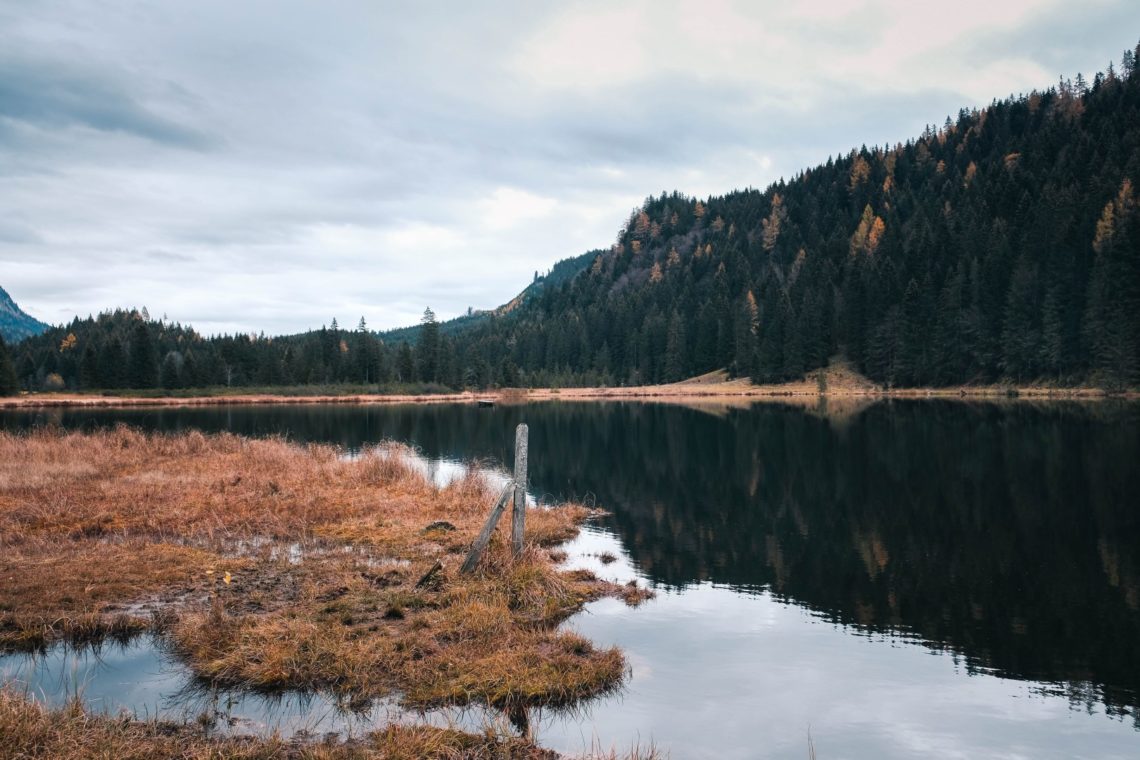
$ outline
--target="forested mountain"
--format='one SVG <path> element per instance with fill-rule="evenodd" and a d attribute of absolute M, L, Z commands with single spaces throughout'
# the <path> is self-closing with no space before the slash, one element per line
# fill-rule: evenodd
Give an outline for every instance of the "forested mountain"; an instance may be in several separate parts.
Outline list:
<path fill-rule="evenodd" d="M 700 200 L 675 192 L 650 198 L 631 215 L 612 247 L 562 261 L 503 307 L 440 324 L 428 309 L 420 326 L 375 336 L 362 323 L 351 331 L 332 326 L 296 336 L 200 336 L 192 330 L 132 311 L 107 312 L 25 340 L 13 350 L 18 380 L 25 388 L 136 388 L 350 383 L 377 386 L 415 381 L 459 388 L 495 385 L 629 384 L 672 381 L 720 368 L 765 382 L 798 378 L 840 356 L 879 383 L 895 386 L 1037 381 L 1117 387 L 1140 384 L 1140 103 L 1139 47 L 1089 82 L 1081 78 L 956 115 L 903 145 L 860 148 L 770 187 Z"/>
<path fill-rule="evenodd" d="M 976 383 L 1002 380 L 1135 384 L 1140 370 L 1140 212 L 1135 184 L 1140 178 L 1140 76 L 1136 51 L 1126 51 L 1121 68 L 1057 86 L 967 112 L 903 145 L 863 148 L 766 189 L 697 200 L 675 193 L 650 198 L 631 217 L 610 250 L 595 257 L 587 272 L 558 288 L 547 288 L 526 308 L 480 325 L 465 336 L 463 362 L 515 363 L 533 377 L 636 383 L 676 380 L 724 366 L 766 382 L 795 378 L 843 354 L 874 380 L 893 385 Z"/>
<path fill-rule="evenodd" d="M 39 334 L 46 330 L 48 326 L 23 312 L 4 289 L 0 286 L 0 336 L 9 343 L 13 343 L 31 335 Z"/>

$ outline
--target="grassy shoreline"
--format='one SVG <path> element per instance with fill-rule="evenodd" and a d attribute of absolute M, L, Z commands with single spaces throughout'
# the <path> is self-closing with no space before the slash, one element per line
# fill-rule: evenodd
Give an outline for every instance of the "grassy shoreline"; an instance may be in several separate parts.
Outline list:
<path fill-rule="evenodd" d="M 196 433 L 146 434 L 122 427 L 88 434 L 43 430 L 20 434 L 0 433 L 0 594 L 0 650 L 35 650 L 61 641 L 79 644 L 152 632 L 164 637 L 182 662 L 203 682 L 265 692 L 322 690 L 350 703 L 391 695 L 411 710 L 447 705 L 481 704 L 515 717 L 532 707 L 568 707 L 620 687 L 628 668 L 618 649 L 602 649 L 558 625 L 590 600 L 612 595 L 637 605 L 649 592 L 599 580 L 588 572 L 559 570 L 555 546 L 573 537 L 594 512 L 576 504 L 529 511 L 524 556 L 513 558 L 499 530 L 475 573 L 461 575 L 457 568 L 496 495 L 476 471 L 441 489 L 408 463 L 406 448 L 384 444 L 346 461 L 334 447 Z M 467 756 L 544 756 L 531 754 L 480 754 L 476 742 Z M 444 568 L 425 582 L 422 578 L 437 562 Z"/>
<path fill-rule="evenodd" d="M 231 737 L 211 735 L 195 724 L 135 719 L 89 712 L 76 702 L 53 710 L 11 691 L 0 689 L 0 758 L 66 758 L 70 760 L 151 760 L 155 758 L 177 758 L 184 760 L 355 760 L 441 758 L 471 760 L 558 760 L 559 755 L 522 738 L 492 733 L 474 734 L 437 727 L 394 725 L 366 736 L 342 741 L 297 741 L 277 737 Z M 617 756 L 601 755 L 598 760 Z"/>
<path fill-rule="evenodd" d="M 351 387 L 331 392 L 300 393 L 298 389 L 204 389 L 165 396 L 152 391 L 117 391 L 112 395 L 96 393 L 41 392 L 0 399 L 0 409 L 69 408 L 188 407 L 227 405 L 288 405 L 335 404 L 384 405 L 496 402 L 505 404 L 538 401 L 646 401 L 681 404 L 730 402 L 743 403 L 783 402 L 802 403 L 830 399 L 872 401 L 889 399 L 1026 400 L 1065 400 L 1140 399 L 1140 389 L 1113 391 L 1091 386 L 1030 385 L 1004 384 L 906 388 L 883 388 L 841 366 L 828 368 L 821 382 L 817 372 L 799 382 L 759 385 L 746 380 L 734 380 L 719 372 L 673 384 L 626 387 L 589 387 L 505 389 L 482 391 L 411 393 L 365 393 Z"/>

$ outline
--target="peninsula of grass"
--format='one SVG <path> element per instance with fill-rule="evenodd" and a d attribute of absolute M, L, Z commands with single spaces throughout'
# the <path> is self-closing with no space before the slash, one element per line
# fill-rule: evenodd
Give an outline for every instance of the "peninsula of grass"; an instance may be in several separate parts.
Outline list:
<path fill-rule="evenodd" d="M 609 594 L 637 604 L 648 592 L 557 568 L 551 547 L 572 537 L 593 512 L 577 504 L 527 510 L 527 550 L 516 559 L 498 532 L 475 572 L 461 575 L 457 569 L 497 494 L 475 471 L 445 487 L 434 486 L 399 445 L 376 446 L 350 458 L 334 447 L 193 432 L 167 436 L 121 428 L 84 434 L 47 429 L 20 434 L 0 433 L 0 650 L 37 649 L 58 641 L 82 643 L 155 632 L 198 677 L 211 684 L 262 691 L 321 690 L 355 703 L 391 695 L 410 708 L 480 704 L 514 713 L 527 707 L 566 706 L 618 689 L 628 668 L 620 650 L 600 648 L 557 625 L 588 601 Z M 438 562 L 443 568 L 422 580 Z"/>

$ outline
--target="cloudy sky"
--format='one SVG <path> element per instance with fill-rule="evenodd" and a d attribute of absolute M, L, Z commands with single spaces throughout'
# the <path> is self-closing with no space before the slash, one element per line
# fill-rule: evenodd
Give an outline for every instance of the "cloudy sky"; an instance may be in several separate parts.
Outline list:
<path fill-rule="evenodd" d="M 835 0 L 831 2 L 647 2 L 551 3 L 383 2 L 0 0 L 0 284 L 33 316 L 54 323 L 116 306 L 138 306 L 211 332 L 294 332 L 330 322 L 354 326 L 362 314 L 373 329 L 409 324 L 430 304 L 442 318 L 502 303 L 557 260 L 611 243 L 623 221 L 646 195 L 674 189 L 700 196 L 768 183 L 856 146 L 902 141 L 963 108 L 1102 68 L 1140 38 L 1140 4 L 1133 0 L 955 0 Z"/>

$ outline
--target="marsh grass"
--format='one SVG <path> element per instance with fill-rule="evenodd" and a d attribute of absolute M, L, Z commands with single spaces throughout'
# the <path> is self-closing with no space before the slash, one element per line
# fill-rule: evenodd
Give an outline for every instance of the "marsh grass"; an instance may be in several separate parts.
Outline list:
<path fill-rule="evenodd" d="M 620 650 L 600 648 L 557 625 L 588 601 L 609 594 L 636 605 L 648 591 L 601 581 L 587 571 L 559 572 L 548 548 L 573 537 L 594 511 L 574 504 L 528 512 L 527 550 L 515 559 L 498 532 L 475 573 L 461 576 L 457 570 L 495 495 L 475 470 L 444 487 L 435 486 L 409 462 L 407 449 L 388 443 L 348 460 L 334 447 L 196 433 L 146 434 L 122 427 L 89 434 L 43 430 L 0 437 L 0 649 L 37 648 L 57 641 L 92 642 L 150 631 L 163 633 L 170 649 L 205 682 L 260 691 L 323 690 L 354 701 L 394 694 L 409 708 L 480 704 L 511 712 L 531 707 L 565 707 L 619 688 L 627 669 Z M 415 583 L 438 560 L 444 569 L 422 588 Z M 437 521 L 449 523 L 455 530 L 424 530 Z"/>
<path fill-rule="evenodd" d="M 0 758 L 66 758 L 70 760 L 151 760 L 155 758 L 178 758 L 182 760 L 329 760 L 407 760 L 427 758 L 458 760 L 550 760 L 559 756 L 528 741 L 488 729 L 481 733 L 469 733 L 447 728 L 397 724 L 359 738 L 342 741 L 331 738 L 323 741 L 286 741 L 279 737 L 217 737 L 201 726 L 90 713 L 76 700 L 54 711 L 9 690 L 0 690 Z"/>

